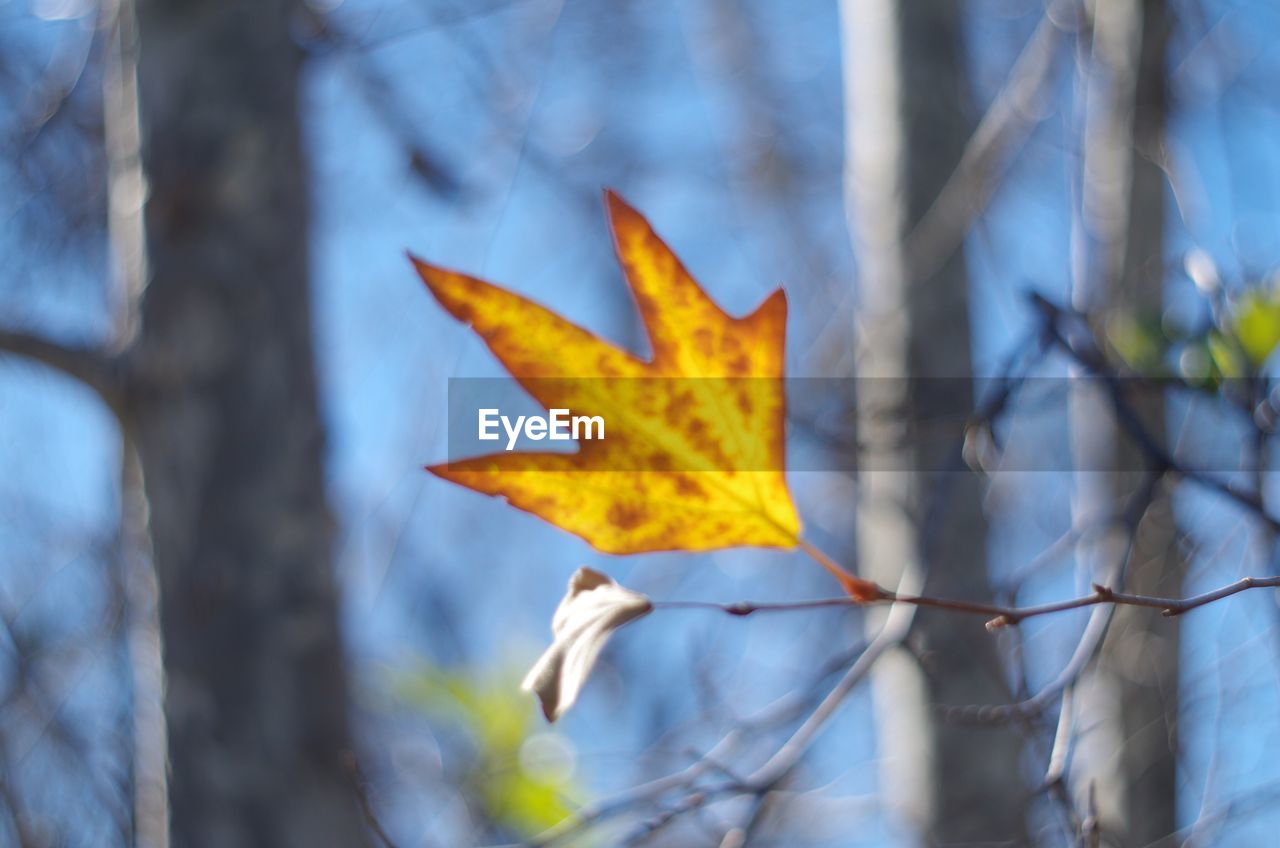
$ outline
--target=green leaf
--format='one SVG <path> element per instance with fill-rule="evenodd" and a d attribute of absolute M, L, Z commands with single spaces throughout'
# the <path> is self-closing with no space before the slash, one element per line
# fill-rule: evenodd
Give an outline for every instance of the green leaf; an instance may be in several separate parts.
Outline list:
<path fill-rule="evenodd" d="M 1244 295 L 1236 305 L 1232 330 L 1242 350 L 1250 363 L 1255 369 L 1262 366 L 1280 342 L 1280 295 L 1273 291 L 1255 290 Z"/>
<path fill-rule="evenodd" d="M 469 800 L 490 820 L 521 835 L 535 835 L 553 826 L 573 814 L 570 799 L 577 795 L 566 771 L 542 767 L 522 756 L 531 738 L 546 733 L 538 729 L 530 703 L 519 689 L 516 678 L 499 673 L 482 680 L 447 669 L 424 666 L 400 676 L 392 686 L 403 700 L 435 719 L 454 723 L 470 737 L 475 754 L 463 782 Z"/>
<path fill-rule="evenodd" d="M 1247 369 L 1246 355 L 1239 344 L 1215 329 L 1206 335 L 1205 344 L 1209 357 L 1219 377 L 1230 380 L 1245 376 Z"/>
<path fill-rule="evenodd" d="M 1120 312 L 1108 318 L 1105 327 L 1106 338 L 1111 347 L 1124 363 L 1139 374 L 1155 374 L 1164 370 L 1166 356 L 1171 342 L 1164 330 L 1159 316 L 1136 316 Z"/>

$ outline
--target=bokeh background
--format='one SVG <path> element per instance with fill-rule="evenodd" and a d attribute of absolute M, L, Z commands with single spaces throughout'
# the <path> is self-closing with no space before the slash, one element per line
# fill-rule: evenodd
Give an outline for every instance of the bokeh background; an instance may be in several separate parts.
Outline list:
<path fill-rule="evenodd" d="M 1153 611 L 1118 620 L 1068 686 L 1054 685 L 1098 619 L 1086 608 L 987 634 L 979 617 L 926 617 L 846 699 L 802 759 L 776 787 L 689 799 L 751 773 L 798 727 L 884 622 L 878 615 L 835 609 L 735 618 L 703 610 L 662 610 L 618 633 L 574 712 L 548 727 L 518 680 L 549 641 L 549 621 L 571 571 L 586 563 L 657 599 L 786 601 L 833 595 L 831 581 L 799 553 L 756 550 L 608 557 L 538 519 L 426 475 L 421 466 L 445 456 L 448 379 L 503 374 L 478 340 L 430 300 L 404 251 L 507 285 L 639 354 L 647 342 L 613 257 L 600 190 L 612 186 L 645 213 L 720 305 L 743 315 L 779 284 L 789 293 L 788 374 L 849 380 L 849 397 L 794 414 L 792 452 L 876 452 L 853 377 L 978 377 L 1045 376 L 1051 391 L 1084 367 L 1066 344 L 1044 343 L 1046 323 L 1076 322 L 1117 369 L 1166 376 L 1150 432 L 1170 450 L 1223 449 L 1214 473 L 1252 501 L 1174 473 L 1149 492 L 1146 453 L 1111 474 L 1000 468 L 943 480 L 902 470 L 869 491 L 857 473 L 795 473 L 792 486 L 811 541 L 888 586 L 914 574 L 942 593 L 1026 604 L 1084 594 L 1131 541 L 1153 594 L 1184 595 L 1276 570 L 1271 502 L 1268 356 L 1280 319 L 1271 287 L 1280 252 L 1280 11 L 1268 0 L 1020 0 L 799 2 L 510 0 L 315 0 L 309 3 L 2 0 L 0 15 L 0 324 L 0 544 L 0 846 L 384 844 L 435 846 L 526 844 L 583 808 L 598 818 L 554 837 L 558 844 L 611 845 L 1272 844 L 1280 779 L 1280 623 L 1272 590 L 1239 594 L 1162 625 Z M 324 498 L 308 524 L 250 529 L 218 559 L 166 559 L 228 495 L 183 484 L 223 460 L 266 467 L 301 443 L 315 449 L 315 470 L 284 464 L 248 486 L 268 515 L 298 487 Z M 1090 401 L 1050 423 L 1002 424 L 1017 399 L 988 414 L 1010 451 L 1133 451 L 1121 437 L 1093 432 Z M 48 353 L 33 336 L 94 356 L 143 349 L 150 388 L 107 402 Z M 309 606 L 342 650 L 299 673 L 276 625 Z M 152 398 L 202 380 L 207 362 L 264 376 L 175 410 Z M 903 467 L 965 443 L 964 421 L 947 419 L 894 444 Z M 163 478 L 191 521 L 146 542 L 144 495 Z M 289 587 L 297 567 L 317 589 L 240 603 L 275 568 Z M 322 540 L 285 565 L 254 545 L 293 534 Z M 1028 702 L 1045 702 L 994 723 L 948 707 Z M 209 663 L 205 709 L 172 702 Z M 900 493 L 909 530 L 866 502 Z M 267 394 L 292 398 L 289 416 L 251 414 Z M 1181 399 L 1189 383 L 1222 415 L 1199 417 Z M 272 679 L 338 680 L 268 696 Z M 241 324 L 232 303 L 270 302 Z M 683 776 L 639 795 L 629 789 L 672 774 Z M 182 306 L 184 286 L 215 292 Z"/>

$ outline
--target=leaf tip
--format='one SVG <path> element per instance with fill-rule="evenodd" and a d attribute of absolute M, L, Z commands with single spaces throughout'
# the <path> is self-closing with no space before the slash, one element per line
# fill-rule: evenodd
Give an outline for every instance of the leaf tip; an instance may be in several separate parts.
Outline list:
<path fill-rule="evenodd" d="M 429 263 L 406 249 L 406 256 L 412 265 L 420 280 L 435 297 L 439 299 L 438 289 L 443 280 L 443 269 Z"/>
<path fill-rule="evenodd" d="M 619 228 L 629 221 L 636 219 L 642 219 L 639 212 L 633 207 L 618 193 L 610 188 L 604 188 L 603 193 L 609 222 L 616 235 Z"/>
<path fill-rule="evenodd" d="M 784 327 L 788 311 L 788 303 L 785 288 L 779 287 L 767 296 L 745 320 L 775 324 L 780 321 Z"/>
<path fill-rule="evenodd" d="M 430 283 L 430 280 L 441 273 L 444 270 L 428 262 L 407 248 L 404 254 L 413 267 L 415 271 L 424 282 Z"/>
<path fill-rule="evenodd" d="M 415 271 L 424 282 L 430 285 L 433 279 L 441 273 L 442 269 L 427 262 L 409 250 L 405 250 L 405 255 L 412 265 Z"/>

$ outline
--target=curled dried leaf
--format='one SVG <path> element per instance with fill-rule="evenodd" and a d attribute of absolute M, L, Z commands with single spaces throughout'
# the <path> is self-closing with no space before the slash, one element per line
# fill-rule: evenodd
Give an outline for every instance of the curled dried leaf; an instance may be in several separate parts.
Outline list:
<path fill-rule="evenodd" d="M 618 584 L 603 573 L 584 567 L 578 569 L 570 579 L 567 593 L 557 608 L 552 623 L 553 643 L 540 657 L 523 681 L 522 688 L 537 695 L 546 720 L 554 722 L 574 703 L 605 643 L 614 630 L 650 612 L 653 606 L 646 596 Z"/>

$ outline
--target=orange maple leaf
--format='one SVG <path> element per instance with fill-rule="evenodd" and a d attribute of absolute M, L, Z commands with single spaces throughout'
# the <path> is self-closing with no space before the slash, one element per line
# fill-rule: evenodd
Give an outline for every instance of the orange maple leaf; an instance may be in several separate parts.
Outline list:
<path fill-rule="evenodd" d="M 604 418 L 608 428 L 605 439 L 580 442 L 577 454 L 514 451 L 430 466 L 431 473 L 480 492 L 505 498 L 512 504 L 583 538 L 602 552 L 622 554 L 666 550 L 703 551 L 737 546 L 800 547 L 816 554 L 800 537 L 801 526 L 785 480 L 783 359 L 786 315 L 785 292 L 776 290 L 748 317 L 734 319 L 709 298 L 645 219 L 614 193 L 605 193 L 617 253 L 643 320 L 653 352 L 649 362 L 603 340 L 524 297 L 465 274 L 433 266 L 410 256 L 421 278 L 441 305 L 460 321 L 469 323 L 512 376 L 543 406 Z M 852 594 L 863 594 L 856 580 L 816 553 Z"/>

